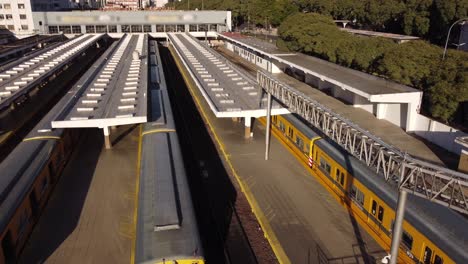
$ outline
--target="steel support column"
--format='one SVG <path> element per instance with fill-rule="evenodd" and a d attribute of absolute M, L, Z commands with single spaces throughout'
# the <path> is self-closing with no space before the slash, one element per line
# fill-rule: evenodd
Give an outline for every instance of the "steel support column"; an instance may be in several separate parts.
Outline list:
<path fill-rule="evenodd" d="M 397 208 L 395 220 L 393 229 L 392 238 L 390 257 L 390 264 L 397 264 L 398 254 L 401 239 L 403 230 L 403 223 L 406 205 L 407 197 L 407 191 L 403 189 L 400 189 Z"/>
<path fill-rule="evenodd" d="M 267 118 L 266 127 L 266 139 L 265 137 L 266 143 L 265 156 L 265 160 L 268 160 L 269 158 L 270 139 L 271 127 L 271 113 L 272 97 L 271 93 L 267 93 L 267 113 L 266 120 Z"/>

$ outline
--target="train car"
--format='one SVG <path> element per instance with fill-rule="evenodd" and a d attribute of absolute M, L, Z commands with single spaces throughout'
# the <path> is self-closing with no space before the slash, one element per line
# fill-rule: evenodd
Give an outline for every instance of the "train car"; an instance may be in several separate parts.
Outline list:
<path fill-rule="evenodd" d="M 377 174 L 334 142 L 322 136 L 320 132 L 308 126 L 304 120 L 292 114 L 281 116 L 272 116 L 272 133 L 300 160 L 328 191 L 332 193 L 339 202 L 349 210 L 362 227 L 366 229 L 385 250 L 389 250 L 391 243 L 391 237 L 398 195 L 396 189 L 386 182 L 383 175 Z M 399 257 L 400 261 L 404 263 L 413 263 L 436 264 L 468 263 L 468 220 L 460 214 L 440 205 L 419 197 L 409 195 L 403 228 L 402 240 Z M 259 120 L 265 125 L 265 117 Z"/>
<path fill-rule="evenodd" d="M 69 100 L 74 100 L 73 96 L 78 88 L 74 86 L 44 117 L 0 164 L 0 238 L 1 242 L 0 253 L 0 264 L 11 263 L 16 263 L 19 255 L 40 215 L 72 152 L 79 139 L 80 129 L 51 129 L 51 122 L 66 105 Z M 104 64 L 111 53 L 118 46 L 114 42 L 90 68 L 97 69 Z M 82 78 L 89 78 L 90 72 L 85 74 Z"/>
<path fill-rule="evenodd" d="M 42 130 L 49 125 L 52 115 L 48 114 L 6 158 L 0 165 L 0 238 L 1 242 L 0 255 L 0 263 L 15 263 L 21 250 L 25 244 L 47 201 L 64 168 L 73 148 L 78 139 L 79 133 L 75 130 L 67 130 L 59 129 L 47 131 Z"/>
<path fill-rule="evenodd" d="M 198 227 L 179 142 L 177 136 L 168 94 L 156 41 L 150 41 L 149 49 L 150 65 L 149 101 L 150 103 L 149 122 L 142 126 L 141 139 L 140 175 L 139 180 L 137 226 L 134 263 L 197 264 L 203 264 L 205 260 Z"/>

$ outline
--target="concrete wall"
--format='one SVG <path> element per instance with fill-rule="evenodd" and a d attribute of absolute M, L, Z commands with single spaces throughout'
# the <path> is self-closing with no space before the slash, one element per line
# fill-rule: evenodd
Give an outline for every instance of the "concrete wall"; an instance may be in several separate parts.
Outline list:
<path fill-rule="evenodd" d="M 455 138 L 459 137 L 468 136 L 468 134 L 429 118 L 419 114 L 417 114 L 417 120 L 415 129 L 414 133 L 443 148 L 447 150 L 456 154 L 460 154 L 462 147 L 461 145 L 455 142 Z"/>

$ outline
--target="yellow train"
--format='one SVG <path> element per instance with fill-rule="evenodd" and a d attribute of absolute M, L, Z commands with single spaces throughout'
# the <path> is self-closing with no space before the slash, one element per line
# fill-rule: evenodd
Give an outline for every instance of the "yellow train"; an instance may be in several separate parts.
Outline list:
<path fill-rule="evenodd" d="M 305 121 L 293 114 L 278 116 L 272 116 L 272 132 L 309 170 L 334 196 L 374 238 L 385 250 L 389 251 L 391 240 L 391 236 L 397 201 L 397 192 L 384 180 L 383 175 L 378 175 L 335 143 L 325 137 L 307 125 Z M 461 215 L 440 205 L 409 194 L 403 229 L 404 228 L 398 262 L 407 263 L 441 264 L 462 263 L 468 263 L 468 221 Z M 261 117 L 260 122 L 265 123 L 266 119 Z"/>

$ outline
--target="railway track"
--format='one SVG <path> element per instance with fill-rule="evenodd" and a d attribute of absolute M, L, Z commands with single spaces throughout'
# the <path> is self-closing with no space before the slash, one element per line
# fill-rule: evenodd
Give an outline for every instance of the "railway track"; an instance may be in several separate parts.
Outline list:
<path fill-rule="evenodd" d="M 265 263 L 270 262 L 255 255 L 250 242 L 260 239 L 247 236 L 253 232 L 248 232 L 250 228 L 258 228 L 258 225 L 242 225 L 247 215 L 254 218 L 243 194 L 233 185 L 214 144 L 195 105 L 175 64 L 167 48 L 161 48 L 161 56 L 164 66 L 166 78 L 173 102 L 177 130 L 181 131 L 180 138 L 190 182 L 197 214 L 200 224 L 200 228 L 206 251 L 207 262 L 214 263 Z"/>

